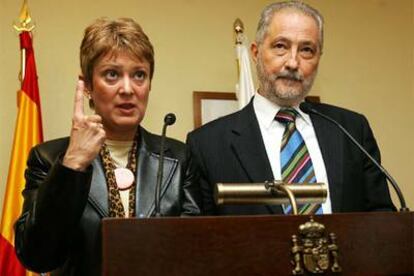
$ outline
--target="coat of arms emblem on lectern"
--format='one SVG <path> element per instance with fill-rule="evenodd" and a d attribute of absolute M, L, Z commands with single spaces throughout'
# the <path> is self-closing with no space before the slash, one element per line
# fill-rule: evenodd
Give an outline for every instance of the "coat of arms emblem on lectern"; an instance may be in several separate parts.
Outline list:
<path fill-rule="evenodd" d="M 309 221 L 299 226 L 299 235 L 292 235 L 292 241 L 293 245 L 291 250 L 293 257 L 292 262 L 294 266 L 292 273 L 295 275 L 300 275 L 304 273 L 304 268 L 307 272 L 318 274 L 327 272 L 330 268 L 330 272 L 341 272 L 341 268 L 338 261 L 338 247 L 336 241 L 336 236 L 334 233 L 330 233 L 328 237 L 326 234 L 325 227 L 323 224 L 317 222 L 311 217 Z"/>

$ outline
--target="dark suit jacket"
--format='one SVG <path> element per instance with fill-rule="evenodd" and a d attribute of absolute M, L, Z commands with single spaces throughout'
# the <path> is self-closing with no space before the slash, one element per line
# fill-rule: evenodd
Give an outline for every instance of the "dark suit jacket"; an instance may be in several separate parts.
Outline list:
<path fill-rule="evenodd" d="M 213 121 L 194 131 L 188 135 L 187 142 L 190 151 L 201 173 L 201 179 L 204 207 L 208 213 L 225 215 L 238 214 L 258 214 L 281 213 L 281 206 L 215 206 L 213 199 L 213 186 L 219 182 L 262 182 L 274 179 L 265 149 L 258 122 L 254 112 L 252 100 L 245 108 L 240 111 Z M 384 210 L 394 210 L 395 208 L 391 202 L 387 185 L 384 175 L 359 151 L 339 129 L 330 122 L 317 116 L 311 115 L 312 120 L 327 172 L 333 212 L 350 212 Z M 380 153 L 372 132 L 367 121 L 364 116 L 344 109 L 324 104 L 313 104 L 314 108 L 336 120 L 346 128 L 355 138 L 376 160 L 380 161 Z"/>
<path fill-rule="evenodd" d="M 28 166 L 25 174 L 26 178 L 26 186 L 23 194 L 25 199 L 22 214 L 15 225 L 16 236 L 15 241 L 16 252 L 19 258 L 26 267 L 37 272 L 45 272 L 59 268 L 54 274 L 59 275 L 101 275 L 101 237 L 100 226 L 101 219 L 108 216 L 108 199 L 107 186 L 100 158 L 96 158 L 86 172 L 77 172 L 65 167 L 61 163 L 61 159 L 67 149 L 69 138 L 64 138 L 44 143 L 33 148 L 28 159 Z M 196 215 L 200 214 L 200 197 L 197 178 L 187 154 L 183 143 L 168 138 L 165 143 L 164 176 L 161 189 L 161 213 L 165 216 Z M 141 128 L 137 159 L 136 215 L 140 217 L 147 217 L 152 215 L 154 211 L 154 199 L 158 165 L 160 137 L 149 133 Z M 124 233 L 130 235 L 134 233 Z"/>

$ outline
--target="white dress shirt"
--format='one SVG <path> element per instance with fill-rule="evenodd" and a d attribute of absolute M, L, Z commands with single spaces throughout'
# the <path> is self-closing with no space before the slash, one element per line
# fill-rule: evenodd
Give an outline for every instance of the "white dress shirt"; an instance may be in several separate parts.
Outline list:
<path fill-rule="evenodd" d="M 269 161 L 275 180 L 281 180 L 280 155 L 281 142 L 285 128 L 283 124 L 275 120 L 275 116 L 281 107 L 270 101 L 266 98 L 257 93 L 256 93 L 253 101 L 253 105 L 263 139 Z M 310 116 L 301 111 L 298 106 L 293 107 L 297 110 L 299 114 L 296 119 L 296 128 L 302 136 L 304 140 L 311 158 L 317 182 L 325 183 L 328 186 L 328 182 L 325 165 Z M 331 203 L 329 189 L 326 202 L 322 204 L 323 213 L 328 214 L 332 213 Z"/>

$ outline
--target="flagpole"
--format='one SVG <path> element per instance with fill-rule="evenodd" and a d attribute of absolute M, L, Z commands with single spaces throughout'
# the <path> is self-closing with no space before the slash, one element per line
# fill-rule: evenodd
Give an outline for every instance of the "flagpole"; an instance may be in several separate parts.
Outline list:
<path fill-rule="evenodd" d="M 234 21 L 233 27 L 235 35 L 235 47 L 237 59 L 237 65 L 238 81 L 236 85 L 236 92 L 237 98 L 239 105 L 239 109 L 241 109 L 247 105 L 250 101 L 254 93 L 254 85 L 251 70 L 249 50 L 247 37 L 244 33 L 244 25 L 242 21 L 238 18 Z"/>
<path fill-rule="evenodd" d="M 241 19 L 237 18 L 236 19 L 233 24 L 233 28 L 235 36 L 235 46 L 241 45 L 243 42 L 244 29 L 244 25 Z M 237 66 L 237 75 L 240 76 L 240 62 L 237 58 L 236 60 Z"/>
<path fill-rule="evenodd" d="M 236 44 L 240 44 L 242 43 L 242 39 L 240 35 L 242 35 L 244 32 L 244 25 L 240 18 L 236 18 L 233 25 L 235 34 L 236 34 L 236 41 L 235 39 Z"/>
<path fill-rule="evenodd" d="M 30 33 L 35 27 L 35 26 L 32 22 L 32 21 L 29 10 L 27 0 L 24 0 L 22 6 L 19 17 L 19 25 L 15 24 L 13 24 L 14 29 L 19 32 L 19 34 L 26 31 Z M 21 50 L 21 65 L 19 75 L 19 80 L 22 84 L 23 81 L 25 76 L 26 62 L 26 51 L 23 47 Z"/>

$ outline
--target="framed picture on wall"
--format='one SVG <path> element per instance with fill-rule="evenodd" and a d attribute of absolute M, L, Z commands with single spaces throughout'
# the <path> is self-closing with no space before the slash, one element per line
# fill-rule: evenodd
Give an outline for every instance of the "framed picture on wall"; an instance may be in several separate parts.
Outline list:
<path fill-rule="evenodd" d="M 221 117 L 237 111 L 239 106 L 237 100 L 235 92 L 220 92 L 198 91 L 193 91 L 193 102 L 194 124 L 194 128 L 197 128 L 204 124 Z M 319 96 L 307 96 L 306 101 L 317 103 L 321 102 Z"/>
<path fill-rule="evenodd" d="M 193 94 L 194 125 L 195 129 L 206 123 L 216 119 L 234 112 L 238 110 L 238 104 L 236 94 L 232 92 L 216 92 L 198 91 L 194 91 Z"/>

